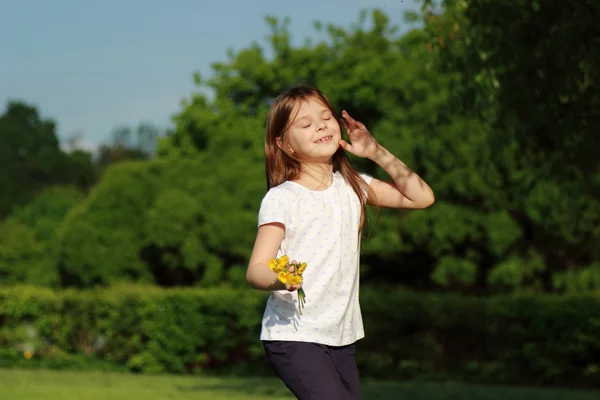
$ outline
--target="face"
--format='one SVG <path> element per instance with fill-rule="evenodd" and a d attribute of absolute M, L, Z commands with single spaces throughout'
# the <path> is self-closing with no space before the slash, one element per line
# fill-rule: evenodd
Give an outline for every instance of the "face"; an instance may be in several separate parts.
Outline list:
<path fill-rule="evenodd" d="M 341 130 L 338 122 L 330 110 L 316 98 L 310 98 L 301 102 L 297 105 L 290 118 L 295 118 L 292 123 L 287 133 L 287 143 L 279 143 L 280 147 L 303 161 L 320 162 L 328 162 L 339 147 L 339 141 L 341 138 Z"/>

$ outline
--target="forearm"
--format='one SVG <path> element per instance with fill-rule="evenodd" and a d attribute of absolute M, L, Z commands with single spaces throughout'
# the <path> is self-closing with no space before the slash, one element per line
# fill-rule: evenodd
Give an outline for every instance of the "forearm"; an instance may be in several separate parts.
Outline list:
<path fill-rule="evenodd" d="M 256 263 L 258 264 L 251 265 L 246 275 L 246 278 L 250 286 L 255 289 L 265 291 L 272 291 L 285 290 L 286 288 L 285 284 L 278 280 L 278 275 L 270 269 L 267 263 Z"/>
<path fill-rule="evenodd" d="M 434 197 L 432 189 L 429 186 L 418 174 L 413 171 L 404 163 L 381 145 L 379 145 L 373 156 L 369 158 L 386 171 L 394 182 L 399 192 L 409 200 L 417 204 L 426 206 L 433 203 Z"/>

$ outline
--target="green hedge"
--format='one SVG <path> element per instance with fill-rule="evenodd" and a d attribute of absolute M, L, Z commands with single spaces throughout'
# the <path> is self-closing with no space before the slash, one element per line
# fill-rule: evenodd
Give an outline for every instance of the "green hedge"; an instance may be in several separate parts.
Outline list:
<path fill-rule="evenodd" d="M 0 366 L 119 369 L 143 372 L 255 374 L 269 373 L 258 336 L 266 294 L 247 289 L 161 289 L 153 287 L 121 286 L 108 289 L 82 292 L 52 290 L 30 287 L 0 288 Z M 421 294 L 390 288 L 362 288 L 361 299 L 367 337 L 358 344 L 358 360 L 362 376 L 380 379 L 415 379 L 469 381 L 474 382 L 600 387 L 600 295 L 576 295 L 562 296 L 526 295 L 485 298 Z"/>
<path fill-rule="evenodd" d="M 398 379 L 415 378 L 454 380 L 502 384 L 522 384 L 600 387 L 600 295 L 572 295 L 566 296 L 531 294 L 484 298 L 453 295 L 423 295 L 389 289 L 364 291 L 361 295 L 365 324 L 369 338 L 361 346 L 361 365 L 371 376 L 392 376 Z"/>
<path fill-rule="evenodd" d="M 32 343 L 37 349 L 33 358 L 44 359 L 65 359 L 75 355 L 83 355 L 92 360 L 101 359 L 118 366 L 125 366 L 131 371 L 181 373 L 234 368 L 238 373 L 251 368 L 252 362 L 260 358 L 261 347 L 256 335 L 264 296 L 260 293 L 227 289 L 160 289 L 155 287 L 121 286 L 103 290 L 55 292 L 47 289 L 27 287 L 0 289 L 0 348 L 4 349 L 4 357 L 19 361 L 18 366 L 28 365 L 26 355 Z M 28 326 L 34 326 L 37 333 L 36 339 L 31 337 Z"/>

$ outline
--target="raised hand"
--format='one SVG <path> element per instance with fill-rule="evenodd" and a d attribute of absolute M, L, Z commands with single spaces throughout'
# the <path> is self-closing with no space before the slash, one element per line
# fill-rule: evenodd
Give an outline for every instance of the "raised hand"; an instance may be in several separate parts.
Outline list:
<path fill-rule="evenodd" d="M 350 144 L 342 139 L 339 142 L 340 146 L 345 150 L 359 157 L 372 159 L 375 155 L 379 147 L 378 142 L 373 137 L 365 126 L 365 125 L 360 122 L 355 120 L 344 110 L 342 112 L 342 117 L 340 121 L 348 134 L 350 140 Z"/>

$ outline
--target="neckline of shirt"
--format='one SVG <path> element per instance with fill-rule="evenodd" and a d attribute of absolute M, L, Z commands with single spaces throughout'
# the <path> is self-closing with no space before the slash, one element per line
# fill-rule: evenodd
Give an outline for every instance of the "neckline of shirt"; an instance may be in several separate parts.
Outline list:
<path fill-rule="evenodd" d="M 321 190 L 313 190 L 306 187 L 296 182 L 292 181 L 287 181 L 290 183 L 298 187 L 302 188 L 302 189 L 311 193 L 327 193 L 327 192 L 332 190 L 335 185 L 337 179 L 341 176 L 338 170 L 333 173 L 333 177 L 331 185 L 326 188 L 327 189 Z"/>

